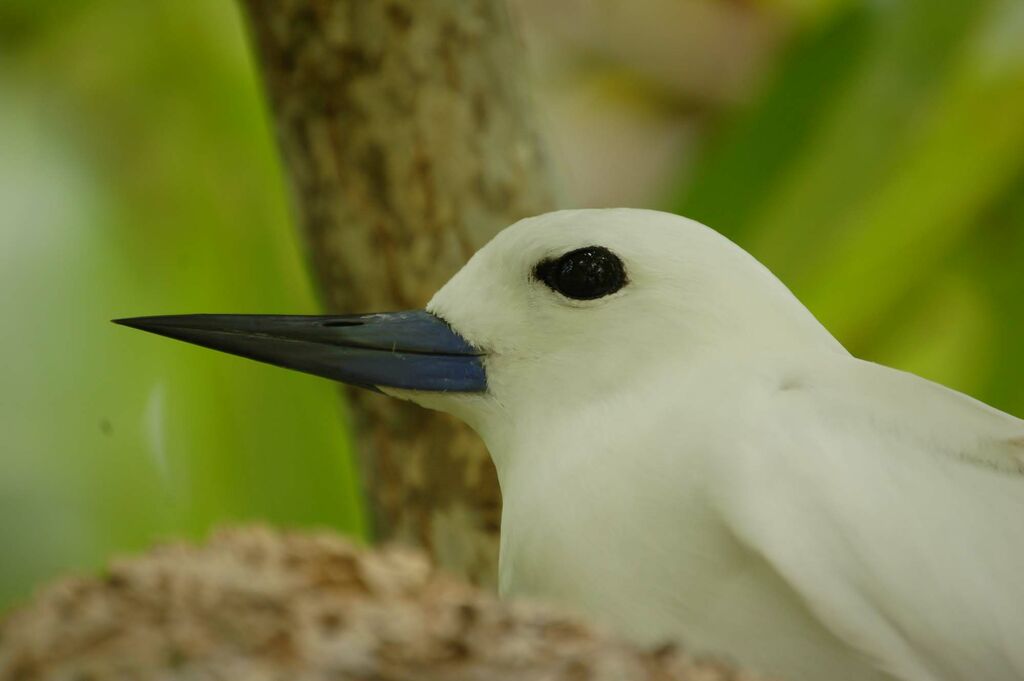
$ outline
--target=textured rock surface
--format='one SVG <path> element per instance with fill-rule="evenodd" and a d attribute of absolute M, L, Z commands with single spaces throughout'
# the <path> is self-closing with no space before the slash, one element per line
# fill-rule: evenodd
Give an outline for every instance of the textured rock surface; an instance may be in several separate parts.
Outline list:
<path fill-rule="evenodd" d="M 521 62 L 502 0 L 244 0 L 301 226 L 326 308 L 341 313 L 418 308 L 496 232 L 522 217 L 550 210 L 553 204 L 547 170 L 533 126 Z M 444 567 L 482 583 L 494 583 L 500 498 L 492 465 L 477 437 L 455 420 L 375 395 L 354 390 L 351 403 L 359 435 L 357 444 L 377 535 L 425 547 Z"/>
<path fill-rule="evenodd" d="M 168 545 L 112 565 L 103 577 L 66 579 L 43 590 L 31 603 L 8 616 L 0 627 L 0 677 L 3 681 L 132 679 L 137 680 L 304 680 L 445 681 L 563 680 L 754 681 L 712 661 L 696 662 L 672 648 L 645 652 L 596 632 L 587 626 L 539 607 L 498 602 L 492 595 L 436 572 L 422 555 L 405 550 L 365 551 L 330 533 L 281 533 L 260 527 L 222 531 L 202 546 Z"/>

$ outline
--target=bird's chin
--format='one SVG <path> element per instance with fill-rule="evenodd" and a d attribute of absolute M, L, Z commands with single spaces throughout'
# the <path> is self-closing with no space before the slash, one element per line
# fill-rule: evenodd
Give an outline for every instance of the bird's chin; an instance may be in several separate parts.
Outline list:
<path fill-rule="evenodd" d="M 427 408 L 442 411 L 446 410 L 441 406 L 452 399 L 445 393 L 439 393 L 432 391 L 411 390 L 386 386 L 375 386 L 384 395 L 402 400 L 410 401 Z"/>
<path fill-rule="evenodd" d="M 477 393 L 468 393 L 412 390 L 382 386 L 377 386 L 378 390 L 385 395 L 414 403 L 425 408 L 450 414 L 465 422 L 476 430 L 481 419 L 489 410 L 489 400 L 485 394 Z"/>

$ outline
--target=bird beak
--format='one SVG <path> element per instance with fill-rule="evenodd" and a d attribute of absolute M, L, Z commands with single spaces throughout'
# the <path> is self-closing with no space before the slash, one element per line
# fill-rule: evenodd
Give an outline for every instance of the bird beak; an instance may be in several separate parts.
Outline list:
<path fill-rule="evenodd" d="M 442 319 L 424 310 L 344 316 L 219 315 L 213 314 L 155 316 L 118 319 L 116 323 L 213 349 L 375 390 L 384 387 L 423 391 L 456 392 L 482 392 L 486 390 L 486 377 L 481 352 L 461 337 Z"/>

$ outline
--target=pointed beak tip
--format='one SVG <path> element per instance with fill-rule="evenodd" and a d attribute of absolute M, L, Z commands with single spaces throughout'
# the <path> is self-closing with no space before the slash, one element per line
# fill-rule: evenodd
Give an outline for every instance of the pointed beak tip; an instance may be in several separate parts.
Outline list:
<path fill-rule="evenodd" d="M 119 318 L 115 319 L 111 319 L 110 322 L 117 325 L 134 328 L 138 328 L 135 319 L 136 318 Z"/>
<path fill-rule="evenodd" d="M 122 326 L 143 330 L 150 330 L 153 326 L 157 326 L 153 322 L 155 318 L 151 317 L 134 317 L 130 318 L 120 318 L 109 320 L 113 323 Z"/>
<path fill-rule="evenodd" d="M 111 322 L 118 325 L 160 335 L 164 335 L 169 332 L 191 328 L 187 316 L 171 315 L 163 316 L 147 316 L 112 319 Z"/>

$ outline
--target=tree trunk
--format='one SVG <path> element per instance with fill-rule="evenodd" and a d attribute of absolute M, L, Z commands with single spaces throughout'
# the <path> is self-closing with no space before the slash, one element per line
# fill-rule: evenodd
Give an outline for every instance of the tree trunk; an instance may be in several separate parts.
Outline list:
<path fill-rule="evenodd" d="M 326 308 L 340 313 L 418 308 L 492 235 L 517 219 L 551 209 L 553 201 L 547 170 L 532 122 L 521 61 L 501 0 L 244 0 L 306 242 Z M 350 401 L 358 436 L 356 440 L 376 535 L 426 547 L 443 567 L 482 583 L 494 582 L 501 501 L 493 467 L 477 436 L 453 419 L 365 392 L 352 391 Z"/>

